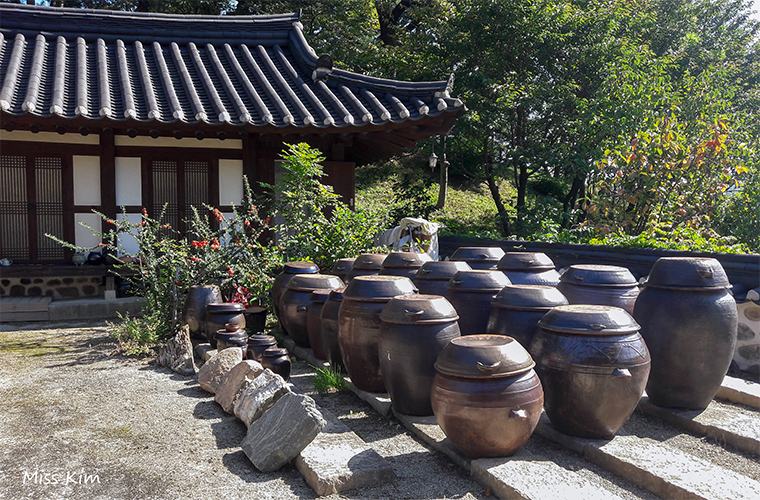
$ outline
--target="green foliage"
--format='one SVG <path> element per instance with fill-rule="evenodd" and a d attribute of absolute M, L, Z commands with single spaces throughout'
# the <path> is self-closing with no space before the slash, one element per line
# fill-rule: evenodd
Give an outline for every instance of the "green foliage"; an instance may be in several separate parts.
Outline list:
<path fill-rule="evenodd" d="M 723 237 L 712 231 L 700 231 L 687 227 L 656 226 L 637 235 L 628 235 L 619 232 L 606 235 L 602 238 L 592 238 L 586 242 L 589 244 L 641 248 L 666 249 L 700 252 L 727 253 L 748 253 L 747 246 L 737 243 L 736 238 L 728 237 Z"/>
<path fill-rule="evenodd" d="M 756 166 L 750 169 L 748 174 L 738 188 L 732 189 L 730 193 L 725 196 L 717 211 L 715 227 L 719 233 L 733 236 L 754 253 L 760 253 L 760 172 Z"/>
<path fill-rule="evenodd" d="M 107 322 L 111 334 L 118 342 L 120 351 L 125 355 L 140 356 L 155 354 L 157 350 L 163 343 L 164 337 L 159 331 L 161 318 L 156 318 L 151 315 L 136 318 L 122 315 L 118 312 L 119 322 Z"/>
<path fill-rule="evenodd" d="M 331 390 L 342 391 L 346 390 L 346 383 L 341 373 L 340 368 L 331 364 L 328 368 L 316 368 L 316 374 L 314 378 L 314 384 L 317 391 L 321 394 L 330 392 Z"/>

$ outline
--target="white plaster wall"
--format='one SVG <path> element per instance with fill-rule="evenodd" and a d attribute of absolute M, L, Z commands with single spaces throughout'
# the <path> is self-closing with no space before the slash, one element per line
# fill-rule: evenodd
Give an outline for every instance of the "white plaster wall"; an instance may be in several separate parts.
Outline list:
<path fill-rule="evenodd" d="M 242 160 L 219 159 L 219 203 L 221 207 L 233 205 L 241 205 L 243 197 L 243 185 L 242 181 L 243 173 L 243 164 Z"/>
<path fill-rule="evenodd" d="M 750 300 L 738 304 L 739 321 L 738 322 L 738 338 L 733 359 L 741 370 L 748 371 L 752 371 L 760 369 L 760 305 Z"/>
<path fill-rule="evenodd" d="M 100 158 L 96 156 L 85 156 L 73 155 L 74 205 L 101 205 L 100 167 Z"/>
<path fill-rule="evenodd" d="M 134 235 L 121 233 L 118 238 L 118 257 L 126 254 L 135 255 L 139 253 L 139 245 Z M 117 220 L 128 220 L 135 224 L 139 224 L 142 220 L 142 214 L 127 214 L 119 213 L 117 216 Z"/>
<path fill-rule="evenodd" d="M 78 144 L 99 145 L 99 135 L 95 134 L 91 134 L 86 137 L 76 133 L 69 133 L 62 135 L 55 132 L 39 132 L 35 134 L 30 131 L 13 131 L 9 132 L 0 128 L 0 140 L 31 142 L 56 143 L 71 144 Z"/>
<path fill-rule="evenodd" d="M 115 157 L 116 182 L 116 202 L 117 206 L 142 206 L 142 200 L 141 196 L 142 192 L 141 181 L 141 162 L 140 158 L 124 157 Z"/>
<path fill-rule="evenodd" d="M 75 245 L 88 248 L 95 248 L 101 241 L 101 239 L 93 234 L 93 230 L 99 232 L 102 230 L 101 217 L 94 213 L 75 213 Z M 93 229 L 89 229 L 81 224 L 85 224 Z"/>

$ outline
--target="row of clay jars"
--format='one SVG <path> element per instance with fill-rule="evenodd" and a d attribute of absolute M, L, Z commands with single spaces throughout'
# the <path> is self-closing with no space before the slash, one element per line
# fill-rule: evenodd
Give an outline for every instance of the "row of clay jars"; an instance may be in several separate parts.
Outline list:
<path fill-rule="evenodd" d="M 314 290 L 330 290 L 342 287 L 343 283 L 338 276 L 318 274 L 297 274 L 289 281 L 287 287 L 280 300 L 280 317 L 284 327 L 295 343 L 303 347 L 322 347 L 320 346 L 311 346 L 309 339 L 308 324 L 308 312 L 312 302 L 310 298 Z"/>

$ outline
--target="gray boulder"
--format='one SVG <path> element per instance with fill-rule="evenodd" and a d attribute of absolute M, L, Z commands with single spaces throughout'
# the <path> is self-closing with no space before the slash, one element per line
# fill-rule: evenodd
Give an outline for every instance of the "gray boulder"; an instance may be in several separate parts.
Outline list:
<path fill-rule="evenodd" d="M 324 427 L 326 423 L 312 398 L 304 395 L 289 392 L 284 395 L 258 419 L 252 423 L 242 444 L 243 450 L 256 468 L 263 472 L 271 472 L 277 470 L 294 458 L 305 448 L 309 445 Z"/>
<path fill-rule="evenodd" d="M 194 361 L 192 343 L 190 339 L 189 327 L 185 324 L 174 337 L 168 340 L 166 344 L 159 352 L 157 361 L 159 365 L 170 368 L 173 371 L 181 375 L 188 376 L 194 375 L 197 371 Z"/>
<path fill-rule="evenodd" d="M 232 414 L 234 409 L 235 403 L 244 388 L 258 375 L 264 370 L 259 362 L 251 360 L 244 360 L 232 368 L 224 377 L 215 394 L 215 401 L 221 405 L 225 412 Z"/>
<path fill-rule="evenodd" d="M 200 369 L 198 375 L 198 380 L 201 387 L 210 393 L 215 394 L 225 376 L 231 369 L 242 361 L 242 350 L 238 347 L 231 347 L 221 351 L 204 364 Z"/>
<path fill-rule="evenodd" d="M 238 398 L 234 408 L 234 414 L 248 427 L 268 409 L 281 397 L 286 393 L 291 392 L 288 386 L 280 375 L 273 373 L 270 369 L 266 369 L 247 384 Z"/>

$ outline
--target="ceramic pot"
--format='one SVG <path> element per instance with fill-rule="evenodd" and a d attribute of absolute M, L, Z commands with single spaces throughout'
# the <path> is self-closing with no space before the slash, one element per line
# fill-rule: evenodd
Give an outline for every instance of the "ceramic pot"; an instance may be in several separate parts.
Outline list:
<path fill-rule="evenodd" d="M 264 352 L 268 349 L 277 347 L 276 339 L 273 336 L 260 334 L 249 335 L 247 342 L 247 347 L 245 359 L 261 362 Z"/>
<path fill-rule="evenodd" d="M 326 289 L 322 289 L 313 291 L 309 297 L 310 303 L 307 313 L 307 332 L 309 343 L 315 357 L 321 360 L 326 360 L 327 358 L 323 345 L 322 334 L 322 326 L 321 313 L 331 291 Z"/>
<path fill-rule="evenodd" d="M 499 247 L 460 247 L 451 255 L 450 260 L 455 261 L 462 261 L 467 262 L 470 267 L 474 270 L 496 270 L 499 260 L 504 256 L 505 252 Z"/>
<path fill-rule="evenodd" d="M 554 287 L 542 285 L 516 285 L 512 284 L 504 287 L 492 301 L 491 313 L 488 322 L 487 333 L 497 334 L 510 336 L 519 342 L 524 348 L 528 349 L 538 328 L 538 321 L 555 306 L 567 305 L 568 301 L 561 292 Z"/>
<path fill-rule="evenodd" d="M 352 269 L 356 258 L 341 258 L 336 261 L 331 269 L 330 274 L 338 276 L 345 284 L 347 275 Z"/>
<path fill-rule="evenodd" d="M 432 258 L 427 253 L 407 252 L 391 252 L 384 260 L 379 275 L 386 275 L 401 276 L 413 279 L 420 267 L 427 262 L 432 262 Z"/>
<path fill-rule="evenodd" d="M 345 284 L 347 285 L 355 276 L 366 276 L 377 275 L 382 268 L 382 264 L 387 256 L 386 254 L 370 253 L 365 253 L 359 255 L 355 260 L 351 269 L 346 276 Z"/>
<path fill-rule="evenodd" d="M 242 304 L 236 303 L 211 303 L 206 306 L 205 327 L 206 333 L 206 337 L 212 347 L 217 348 L 217 340 L 214 338 L 217 331 L 224 328 L 227 323 L 233 323 L 244 329 L 246 324 L 244 314 L 245 308 Z"/>
<path fill-rule="evenodd" d="M 631 315 L 639 293 L 638 283 L 629 270 L 623 267 L 602 265 L 582 265 L 571 265 L 562 275 L 557 288 L 567 297 L 569 304 L 580 304 L 603 305 L 623 308 Z"/>
<path fill-rule="evenodd" d="M 394 410 L 402 414 L 422 416 L 434 414 L 430 402 L 430 392 L 435 372 L 434 365 L 439 353 L 452 339 L 460 336 L 457 320 L 458 316 L 453 306 L 443 296 L 419 295 L 394 296 L 380 313 L 380 328 L 378 349 L 381 372 L 384 384 L 391 398 Z"/>
<path fill-rule="evenodd" d="M 512 338 L 498 335 L 473 335 L 453 339 L 440 353 L 435 364 L 436 373 L 431 390 L 431 403 L 437 422 L 448 438 L 460 452 L 472 458 L 500 457 L 512 455 L 527 441 L 538 423 L 542 411 L 543 393 L 539 379 L 533 369 L 534 363 L 524 348 Z"/>
<path fill-rule="evenodd" d="M 274 311 L 285 333 L 288 333 L 280 318 L 280 300 L 282 295 L 285 291 L 290 280 L 297 274 L 315 274 L 319 272 L 318 268 L 314 263 L 302 261 L 292 261 L 285 264 L 282 272 L 276 276 L 270 292 Z"/>
<path fill-rule="evenodd" d="M 214 337 L 217 342 L 217 352 L 232 347 L 236 347 L 242 349 L 244 359 L 247 346 L 247 336 L 245 329 L 241 329 L 239 325 L 234 323 L 227 323 L 224 329 L 218 330 Z"/>
<path fill-rule="evenodd" d="M 262 368 L 269 369 L 276 374 L 280 375 L 286 382 L 290 380 L 291 366 L 291 361 L 287 349 L 283 348 L 269 348 L 264 351 L 261 360 Z"/>
<path fill-rule="evenodd" d="M 311 304 L 310 297 L 313 292 L 318 289 L 327 290 L 342 287 L 343 283 L 337 276 L 318 274 L 304 274 L 294 276 L 288 283 L 286 291 L 282 295 L 280 301 L 280 311 L 282 323 L 296 344 L 303 347 L 310 347 L 307 325 L 308 309 Z"/>
<path fill-rule="evenodd" d="M 186 297 L 183 309 L 182 318 L 182 322 L 189 326 L 191 336 L 206 336 L 205 325 L 206 308 L 208 304 L 214 304 L 223 302 L 219 287 L 214 285 L 198 285 L 191 286 Z"/>
<path fill-rule="evenodd" d="M 344 288 L 340 288 L 329 291 L 328 299 L 322 308 L 321 317 L 321 334 L 323 345 L 323 350 L 326 356 L 327 361 L 333 366 L 339 369 L 343 369 L 343 363 L 339 345 L 338 334 L 338 316 L 343 297 Z"/>
<path fill-rule="evenodd" d="M 641 326 L 641 333 L 649 348 L 652 359 L 652 367 L 646 390 L 651 402 L 660 406 L 700 410 L 705 409 L 716 394 L 731 363 L 737 338 L 738 314 L 735 301 L 729 292 L 730 284 L 720 261 L 710 258 L 664 257 L 655 262 L 634 309 L 634 316 Z"/>
<path fill-rule="evenodd" d="M 491 310 L 491 303 L 494 297 L 506 286 L 510 284 L 509 279 L 499 270 L 471 270 L 457 272 L 449 281 L 444 295 L 453 305 L 460 316 L 459 321 L 460 330 L 462 335 L 486 334 Z"/>
<path fill-rule="evenodd" d="M 539 252 L 507 252 L 500 260 L 496 267 L 503 272 L 509 278 L 511 283 L 517 285 L 539 285 L 556 286 L 560 281 L 560 275 L 556 270 L 553 262 L 546 254 Z"/>
<path fill-rule="evenodd" d="M 245 309 L 244 313 L 246 320 L 246 327 L 250 333 L 255 334 L 264 332 L 266 328 L 267 311 L 266 307 L 255 305 L 250 305 Z"/>
<path fill-rule="evenodd" d="M 432 295 L 445 295 L 448 282 L 458 271 L 471 270 L 472 268 L 466 262 L 460 261 L 431 261 L 423 264 L 417 271 L 415 275 L 412 279 L 419 290 L 419 294 Z"/>
<path fill-rule="evenodd" d="M 387 303 L 395 296 L 415 294 L 416 290 L 411 280 L 402 276 L 358 276 L 352 279 L 345 289 L 338 317 L 338 337 L 342 360 L 353 383 L 359 389 L 370 392 L 385 392 L 385 387 L 380 371 L 378 352 L 378 343 L 380 328 L 380 314 Z"/>
<path fill-rule="evenodd" d="M 639 326 L 625 310 L 615 307 L 591 305 L 568 305 L 555 307 L 539 321 L 539 329 L 530 348 L 530 352 L 536 362 L 536 370 L 543 385 L 545 396 L 544 407 L 554 427 L 566 434 L 582 437 L 604 439 L 612 438 L 634 411 L 644 390 L 650 370 L 651 360 L 647 347 L 639 331 Z"/>

